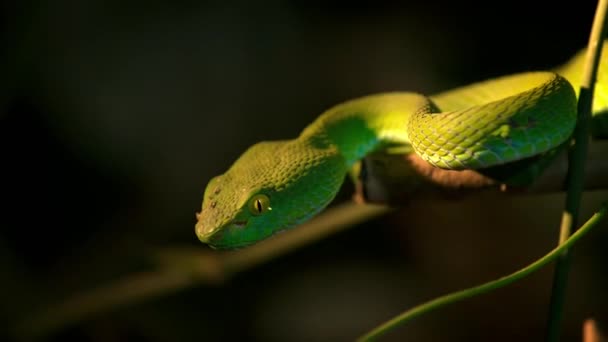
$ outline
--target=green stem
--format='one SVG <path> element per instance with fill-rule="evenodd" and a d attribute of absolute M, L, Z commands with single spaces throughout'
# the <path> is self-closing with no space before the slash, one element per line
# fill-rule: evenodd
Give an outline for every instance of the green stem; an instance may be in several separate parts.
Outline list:
<path fill-rule="evenodd" d="M 568 161 L 568 172 L 566 183 L 568 187 L 566 196 L 565 207 L 562 216 L 560 229 L 559 244 L 563 244 L 568 238 L 576 227 L 584 183 L 584 172 L 590 129 L 594 87 L 602 48 L 602 39 L 606 24 L 606 14 L 608 7 L 608 0 L 599 0 L 594 19 L 589 41 L 580 92 L 578 100 L 578 113 L 577 124 L 573 136 L 573 143 L 569 152 Z M 554 275 L 547 327 L 546 340 L 552 342 L 559 340 L 560 330 L 568 276 L 571 260 L 570 254 L 566 248 L 557 261 Z"/>
<path fill-rule="evenodd" d="M 377 327 L 359 339 L 359 341 L 370 341 L 378 338 L 397 327 L 406 323 L 422 315 L 447 305 L 475 296 L 483 294 L 508 285 L 527 276 L 553 261 L 574 244 L 600 222 L 608 209 L 608 202 L 603 204 L 599 210 L 576 232 L 565 241 L 550 252 L 541 258 L 529 265 L 509 275 L 480 285 L 439 297 L 410 309 Z"/>

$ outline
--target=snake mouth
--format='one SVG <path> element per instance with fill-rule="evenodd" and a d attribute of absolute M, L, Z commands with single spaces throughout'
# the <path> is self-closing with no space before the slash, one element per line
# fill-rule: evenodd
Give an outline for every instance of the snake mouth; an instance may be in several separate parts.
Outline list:
<path fill-rule="evenodd" d="M 231 223 L 231 225 L 237 228 L 243 228 L 247 225 L 248 221 L 246 220 L 233 220 Z"/>
<path fill-rule="evenodd" d="M 195 228 L 196 234 L 200 241 L 208 245 L 214 249 L 233 249 L 242 247 L 240 246 L 222 246 L 222 241 L 225 234 L 231 229 L 228 228 L 238 229 L 244 229 L 248 224 L 248 220 L 233 220 L 225 224 L 223 229 L 219 228 L 212 230 L 205 230 L 202 221 L 197 222 Z M 244 242 L 243 245 L 245 246 L 251 244 L 250 242 Z"/>
<path fill-rule="evenodd" d="M 226 234 L 231 234 L 235 229 L 241 230 L 246 228 L 248 224 L 248 220 L 235 220 L 230 221 L 223 227 L 226 227 L 215 232 L 209 236 L 206 242 L 212 249 L 221 250 L 234 250 L 244 248 L 256 242 L 254 241 L 240 241 L 236 243 L 232 242 L 233 243 L 225 244 L 223 240 Z"/>

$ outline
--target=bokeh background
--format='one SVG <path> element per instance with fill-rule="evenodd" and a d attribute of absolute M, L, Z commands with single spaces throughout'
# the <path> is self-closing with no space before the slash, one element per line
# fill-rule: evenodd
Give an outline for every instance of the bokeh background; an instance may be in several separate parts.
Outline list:
<path fill-rule="evenodd" d="M 6 1 L 2 3 L 0 78 L 0 278 L 2 339 L 13 340 L 12 327 L 42 307 L 148 266 L 147 257 L 155 248 L 177 246 L 208 248 L 198 242 L 192 229 L 206 181 L 225 170 L 245 148 L 258 141 L 294 137 L 323 110 L 341 101 L 374 92 L 412 90 L 428 94 L 489 77 L 532 69 L 548 69 L 565 61 L 586 44 L 596 2 L 509 1 L 476 3 L 463 1 L 379 1 L 371 2 L 276 1 L 86 1 Z M 238 275 L 221 284 L 196 286 L 103 313 L 44 337 L 44 341 L 62 341 L 70 337 L 83 341 L 348 341 L 407 308 L 435 296 L 485 281 L 512 271 L 546 252 L 555 244 L 563 198 L 562 194 L 526 196 L 481 195 L 459 200 L 410 201 L 397 213 L 363 224 Z M 548 305 L 551 275 L 549 268 L 514 286 L 446 308 L 386 336 L 389 341 L 529 341 L 542 339 Z M 606 275 L 608 224 L 577 245 L 564 320 L 564 341 L 579 341 L 582 322 L 587 317 L 608 320 Z M 590 214 L 607 193 L 587 193 L 582 218 Z M 336 201 L 348 201 L 352 190 L 348 185 Z"/>

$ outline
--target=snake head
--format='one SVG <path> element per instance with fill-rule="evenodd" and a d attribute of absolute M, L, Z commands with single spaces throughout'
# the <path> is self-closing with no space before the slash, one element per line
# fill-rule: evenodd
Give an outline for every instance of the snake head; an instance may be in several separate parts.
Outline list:
<path fill-rule="evenodd" d="M 201 212 L 197 214 L 197 222 L 194 229 L 200 241 L 214 248 L 223 249 L 245 247 L 307 220 L 325 207 L 334 197 L 343 181 L 346 171 L 341 157 L 330 151 L 320 150 L 311 151 L 292 141 L 260 142 L 249 149 L 223 174 L 214 178 L 208 183 L 204 195 Z"/>
<path fill-rule="evenodd" d="M 206 189 L 201 212 L 197 214 L 197 222 L 195 226 L 195 232 L 200 240 L 214 248 L 237 248 L 246 246 L 259 240 L 265 235 L 271 235 L 271 232 L 265 232 L 262 226 L 267 226 L 267 222 L 272 220 L 272 208 L 270 204 L 270 196 L 275 197 L 271 188 L 263 188 L 236 186 L 233 185 L 239 181 L 233 181 L 231 172 L 211 179 Z"/>

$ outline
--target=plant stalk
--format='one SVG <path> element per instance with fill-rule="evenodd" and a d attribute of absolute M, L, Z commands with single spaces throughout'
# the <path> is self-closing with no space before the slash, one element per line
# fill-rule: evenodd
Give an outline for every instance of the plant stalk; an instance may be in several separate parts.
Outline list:
<path fill-rule="evenodd" d="M 608 0 L 599 0 L 597 6 L 589 40 L 585 64 L 581 81 L 577 112 L 578 113 L 577 122 L 568 156 L 568 172 L 566 180 L 567 190 L 565 205 L 561 221 L 559 237 L 559 244 L 563 244 L 574 231 L 577 225 L 580 205 L 584 184 L 585 163 L 587 154 L 588 143 L 590 135 L 591 115 L 594 88 L 602 49 L 602 38 L 605 31 Z M 570 252 L 567 248 L 557 260 L 552 287 L 546 334 L 546 341 L 553 342 L 559 341 L 568 276 L 571 262 Z"/>

